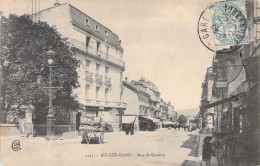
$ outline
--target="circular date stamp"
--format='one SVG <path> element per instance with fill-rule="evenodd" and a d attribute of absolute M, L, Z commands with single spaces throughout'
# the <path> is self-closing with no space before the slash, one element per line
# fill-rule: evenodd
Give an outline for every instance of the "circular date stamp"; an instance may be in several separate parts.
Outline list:
<path fill-rule="evenodd" d="M 241 44 L 245 44 L 249 42 L 245 10 L 245 5 L 235 2 L 231 1 L 229 2 L 222 2 L 213 4 L 209 6 L 204 10 L 200 16 L 198 23 L 198 27 L 197 28 L 199 37 L 201 41 L 204 45 L 206 47 L 210 50 L 215 52 L 217 51 L 223 53 L 227 53 L 235 50 L 241 46 Z"/>

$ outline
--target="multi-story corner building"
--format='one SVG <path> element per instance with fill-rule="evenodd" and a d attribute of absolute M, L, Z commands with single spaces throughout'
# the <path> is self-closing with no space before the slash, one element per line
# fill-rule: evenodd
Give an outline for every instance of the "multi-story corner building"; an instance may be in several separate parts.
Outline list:
<path fill-rule="evenodd" d="M 122 123 L 128 123 L 134 121 L 135 125 L 135 129 L 138 131 L 140 128 L 140 123 L 142 126 L 142 122 L 139 121 L 140 117 L 143 116 L 148 116 L 148 112 L 150 111 L 145 111 L 143 110 L 148 110 L 149 107 L 150 95 L 143 90 L 144 89 L 139 89 L 134 85 L 132 83 L 128 82 L 127 77 L 124 82 L 123 80 L 124 91 L 123 89 L 123 101 L 128 104 L 127 105 L 126 109 L 124 112 L 123 116 L 122 120 L 123 119 Z"/>
<path fill-rule="evenodd" d="M 132 81 L 130 82 L 138 88 L 136 89 L 139 89 L 144 92 L 150 95 L 149 102 L 149 108 L 145 107 L 140 107 L 140 112 L 144 112 L 145 115 L 156 118 L 156 112 L 160 112 L 160 93 L 154 83 L 147 81 L 143 78 L 142 78 L 138 81 Z"/>
<path fill-rule="evenodd" d="M 142 77 L 139 81 L 134 81 L 128 82 L 127 78 L 123 83 L 124 88 L 123 95 L 123 101 L 127 103 L 127 107 L 123 115 L 122 114 L 123 119 L 122 123 L 129 123 L 135 119 L 136 129 L 137 130 L 153 130 L 160 127 L 164 124 L 174 124 L 171 122 L 176 122 L 177 116 L 177 112 L 175 112 L 173 107 L 170 102 L 166 103 L 163 99 L 159 99 L 160 94 L 155 85 L 149 81 L 145 81 Z M 136 122 L 138 120 L 138 125 Z"/>
<path fill-rule="evenodd" d="M 122 83 L 123 73 L 125 69 L 125 64 L 122 59 L 123 51 L 119 37 L 109 29 L 73 6 L 67 3 L 63 4 L 55 3 L 54 6 L 34 14 L 33 17 L 34 21 L 38 21 L 38 20 L 47 22 L 51 26 L 55 26 L 60 34 L 64 37 L 66 37 L 71 44 L 72 51 L 73 51 L 80 63 L 77 70 L 79 75 L 79 80 L 80 88 L 74 90 L 74 94 L 78 95 L 78 100 L 82 107 L 81 108 L 76 117 L 76 124 L 73 120 L 74 128 L 77 128 L 80 123 L 80 116 L 90 117 L 101 116 L 103 119 L 111 124 L 116 131 L 119 127 L 120 115 L 126 107 L 126 104 L 122 102 Z"/>

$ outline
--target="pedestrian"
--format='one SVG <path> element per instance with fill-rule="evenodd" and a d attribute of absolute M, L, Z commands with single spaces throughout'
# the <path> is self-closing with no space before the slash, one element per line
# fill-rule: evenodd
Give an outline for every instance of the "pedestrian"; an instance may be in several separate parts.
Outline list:
<path fill-rule="evenodd" d="M 206 161 L 206 166 L 210 166 L 211 156 L 211 155 L 213 151 L 212 144 L 210 143 L 210 139 L 206 137 L 204 140 L 203 147 L 203 151 L 202 155 L 203 161 Z"/>
<path fill-rule="evenodd" d="M 224 147 L 223 149 L 224 143 L 224 139 L 222 139 L 222 135 L 221 133 L 217 133 L 215 137 L 215 140 L 213 141 L 212 142 L 214 149 L 214 154 L 217 159 L 218 163 L 218 166 L 224 166 Z"/>

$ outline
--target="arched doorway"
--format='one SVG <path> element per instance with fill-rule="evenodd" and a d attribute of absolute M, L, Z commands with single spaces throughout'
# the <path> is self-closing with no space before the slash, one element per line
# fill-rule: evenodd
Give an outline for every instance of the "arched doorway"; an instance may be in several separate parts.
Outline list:
<path fill-rule="evenodd" d="M 79 111 L 76 115 L 76 130 L 79 130 L 80 122 L 81 113 Z"/>

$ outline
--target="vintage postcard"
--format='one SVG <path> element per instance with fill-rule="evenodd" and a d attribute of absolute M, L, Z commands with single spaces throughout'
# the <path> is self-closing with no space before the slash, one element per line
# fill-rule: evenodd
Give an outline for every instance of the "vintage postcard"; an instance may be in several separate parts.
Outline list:
<path fill-rule="evenodd" d="M 260 165 L 260 10 L 260 0 L 90 0 L 0 0 L 0 166 L 77 166 L 82 165 L 101 166 L 105 165 L 118 166 L 252 166 Z"/>

